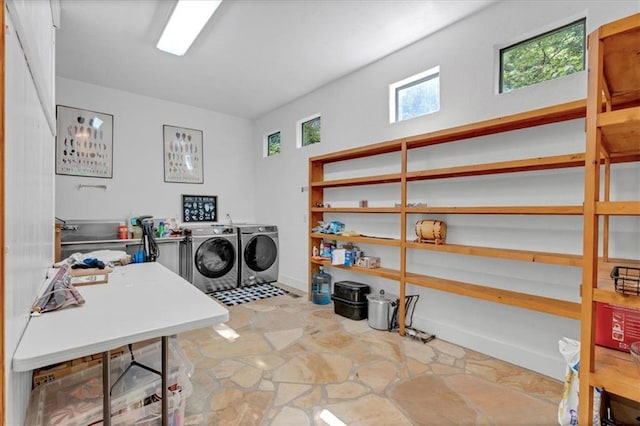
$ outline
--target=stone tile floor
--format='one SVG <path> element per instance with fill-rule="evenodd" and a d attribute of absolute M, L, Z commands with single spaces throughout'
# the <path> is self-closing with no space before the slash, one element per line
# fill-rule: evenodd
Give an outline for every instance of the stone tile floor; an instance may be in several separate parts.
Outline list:
<path fill-rule="evenodd" d="M 557 425 L 557 407 L 562 391 L 562 382 L 438 339 L 425 344 L 397 334 L 370 329 L 366 320 L 354 321 L 335 314 L 332 304 L 321 306 L 312 304 L 296 290 L 283 286 L 293 293 L 229 308 L 230 320 L 225 327 L 202 329 L 180 335 L 180 343 L 196 368 L 191 378 L 194 389 L 186 404 L 186 425 L 328 425 L 320 414 L 328 412 L 347 425 Z M 222 337 L 225 331 L 238 334 L 234 337 Z"/>

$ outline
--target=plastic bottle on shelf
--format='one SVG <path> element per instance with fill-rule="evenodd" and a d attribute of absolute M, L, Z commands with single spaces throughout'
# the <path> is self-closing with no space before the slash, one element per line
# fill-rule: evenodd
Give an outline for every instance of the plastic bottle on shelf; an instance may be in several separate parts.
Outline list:
<path fill-rule="evenodd" d="M 312 294 L 312 301 L 314 304 L 323 305 L 331 303 L 331 282 L 332 278 L 330 274 L 324 272 L 324 268 L 320 265 L 319 272 L 312 275 L 312 284 L 311 288 Z"/>
<path fill-rule="evenodd" d="M 118 238 L 121 239 L 128 239 L 129 236 L 128 229 L 127 225 L 123 222 L 120 222 L 118 226 Z"/>

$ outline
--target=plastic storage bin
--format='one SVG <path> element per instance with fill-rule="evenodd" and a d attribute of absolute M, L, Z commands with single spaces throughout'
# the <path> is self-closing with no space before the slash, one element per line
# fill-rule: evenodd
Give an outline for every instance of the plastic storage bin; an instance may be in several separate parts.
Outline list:
<path fill-rule="evenodd" d="M 362 320 L 367 318 L 367 302 L 351 302 L 351 301 L 339 298 L 333 295 L 331 297 L 334 303 L 334 312 L 339 315 L 354 320 Z"/>
<path fill-rule="evenodd" d="M 369 285 L 352 281 L 337 281 L 334 286 L 334 296 L 342 300 L 359 303 L 360 302 L 364 302 L 367 300 L 366 296 L 370 291 Z"/>
<path fill-rule="evenodd" d="M 102 365 L 97 365 L 37 387 L 31 393 L 25 424 L 30 426 L 49 425 L 81 426 L 101 422 L 103 418 L 102 407 Z M 124 355 L 111 360 L 111 382 L 114 387 L 111 398 L 112 424 L 135 424 L 140 419 L 144 425 L 160 424 L 161 401 L 159 397 L 161 390 L 161 376 L 139 367 L 133 366 L 116 385 L 116 381 L 130 364 L 130 355 L 128 351 Z M 183 355 L 176 342 L 170 340 L 169 351 L 169 403 L 170 425 L 183 425 L 185 399 L 191 395 L 193 389 L 187 374 L 191 364 Z M 158 343 L 133 351 L 135 361 L 160 371 L 161 357 L 160 344 Z"/>

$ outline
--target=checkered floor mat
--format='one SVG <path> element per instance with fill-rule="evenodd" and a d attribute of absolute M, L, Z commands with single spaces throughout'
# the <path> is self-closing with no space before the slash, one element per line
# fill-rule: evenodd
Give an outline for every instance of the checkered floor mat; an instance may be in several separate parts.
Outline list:
<path fill-rule="evenodd" d="M 235 289 L 218 291 L 209 293 L 209 296 L 228 306 L 233 306 L 257 300 L 290 293 L 288 291 L 275 286 L 269 283 L 265 283 L 263 284 L 259 284 L 236 288 Z"/>

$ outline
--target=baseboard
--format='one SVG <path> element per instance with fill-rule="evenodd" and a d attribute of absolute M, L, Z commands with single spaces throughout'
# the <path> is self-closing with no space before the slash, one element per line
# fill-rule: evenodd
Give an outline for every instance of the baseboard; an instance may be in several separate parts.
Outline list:
<path fill-rule="evenodd" d="M 299 290 L 306 293 L 308 290 L 308 285 L 306 281 L 299 280 L 295 278 L 286 275 L 280 274 L 278 278 L 278 282 L 289 286 Z"/>
<path fill-rule="evenodd" d="M 539 352 L 535 352 L 525 348 L 513 345 L 508 342 L 497 340 L 493 337 L 476 334 L 450 325 L 444 322 L 429 320 L 420 317 L 416 314 L 413 319 L 413 327 L 419 330 L 434 334 L 439 338 L 513 364 L 539 373 L 558 380 L 564 380 L 566 364 L 559 353 L 555 356 Z"/>

